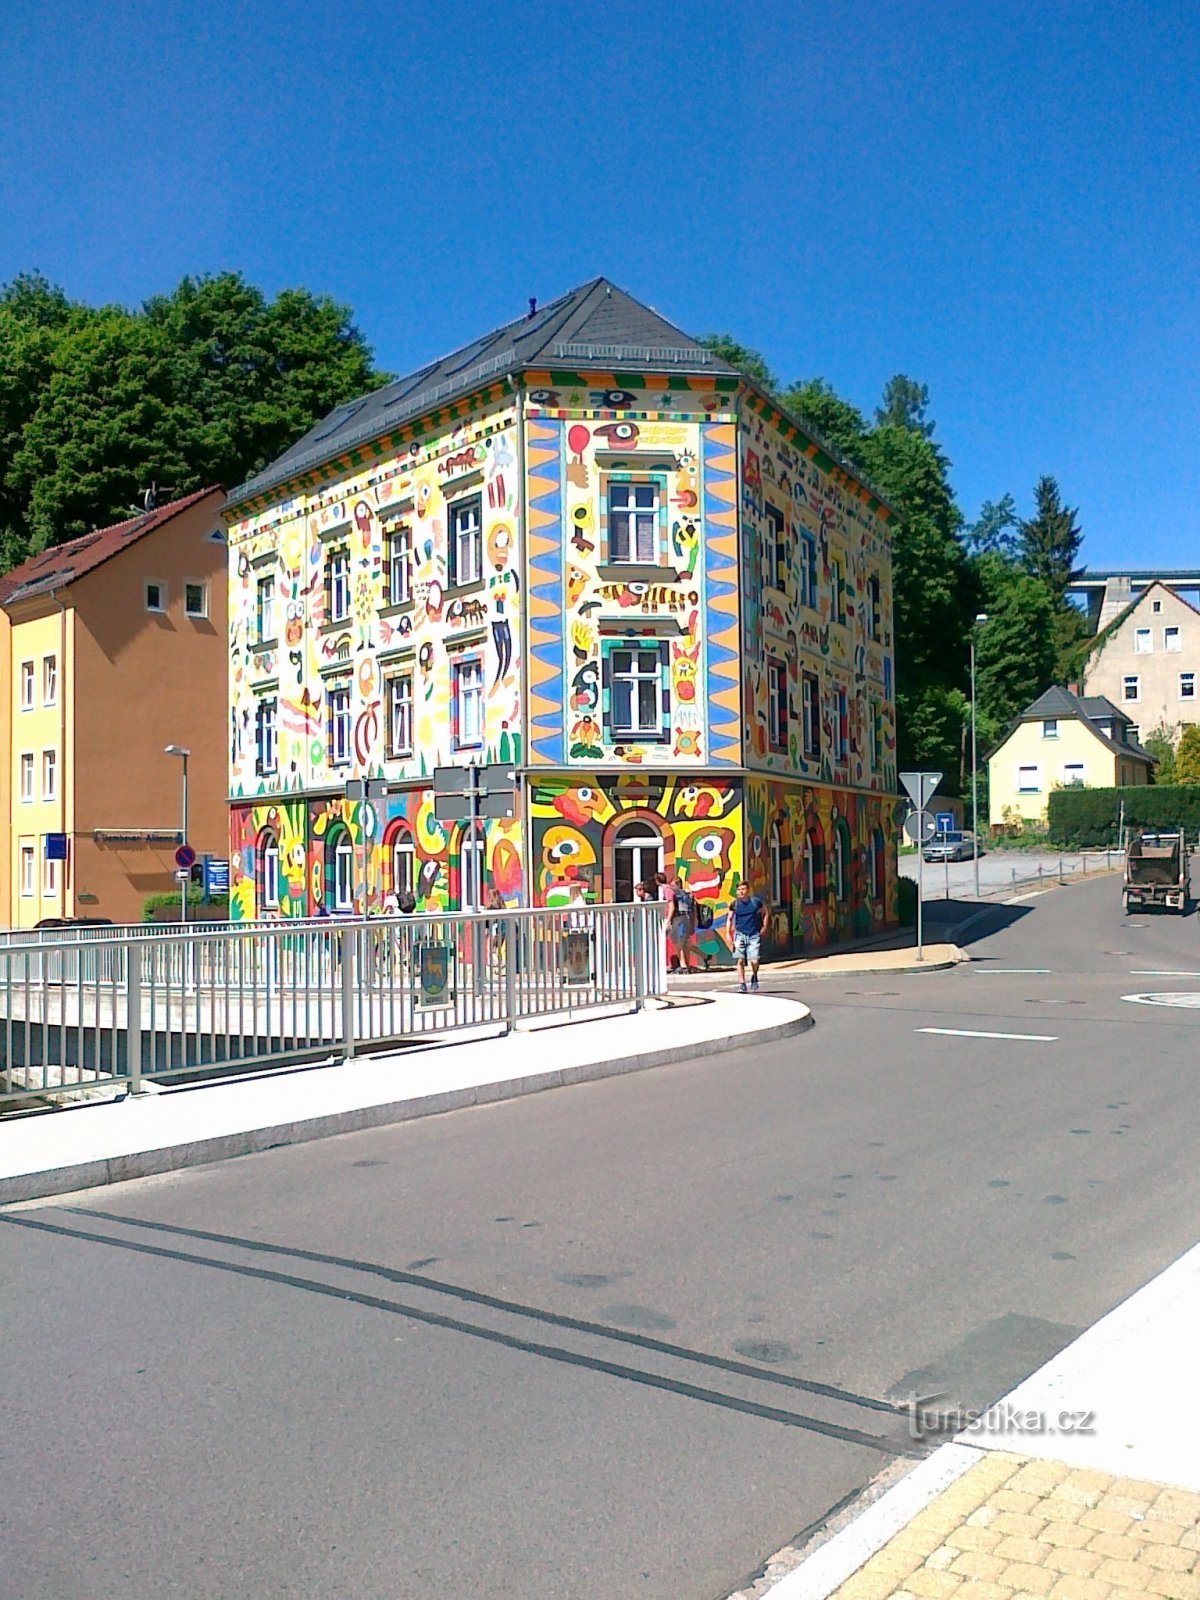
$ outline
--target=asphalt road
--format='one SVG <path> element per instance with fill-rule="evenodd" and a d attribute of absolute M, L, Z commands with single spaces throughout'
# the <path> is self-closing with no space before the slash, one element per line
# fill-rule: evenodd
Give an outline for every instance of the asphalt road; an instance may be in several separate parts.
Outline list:
<path fill-rule="evenodd" d="M 0 1213 L 0 1291 L 7 1358 L 0 1386 L 2 1592 L 28 1600 L 376 1599 L 467 1593 L 501 1597 L 710 1600 L 737 1587 L 771 1554 L 910 1448 L 896 1397 L 939 1388 L 966 1407 L 986 1404 L 1197 1240 L 1200 1203 L 1196 1098 L 1200 1011 L 1133 1004 L 1124 994 L 1200 990 L 1200 928 L 1195 917 L 1124 918 L 1111 877 L 982 913 L 970 967 L 909 978 L 787 981 L 815 1007 L 816 1029 L 784 1044 L 335 1139 Z M 1045 1037 L 993 1039 L 918 1032 L 929 1027 Z"/>

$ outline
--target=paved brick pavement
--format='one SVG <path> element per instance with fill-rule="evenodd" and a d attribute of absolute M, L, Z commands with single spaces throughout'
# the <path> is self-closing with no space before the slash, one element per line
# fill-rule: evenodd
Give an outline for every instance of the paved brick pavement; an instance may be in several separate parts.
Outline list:
<path fill-rule="evenodd" d="M 1166 1600 L 1200 1600 L 1200 1494 L 1046 1460 L 994 1452 L 987 1454 L 911 1520 L 907 1526 L 834 1591 L 831 1600 L 1067 1600 L 1131 1600 L 1135 1595 Z"/>

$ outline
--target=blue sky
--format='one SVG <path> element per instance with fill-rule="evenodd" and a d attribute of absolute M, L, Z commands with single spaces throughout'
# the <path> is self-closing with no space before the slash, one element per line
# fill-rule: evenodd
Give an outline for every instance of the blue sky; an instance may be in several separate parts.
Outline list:
<path fill-rule="evenodd" d="M 1027 510 L 1036 476 L 1053 472 L 1083 523 L 1090 565 L 1200 562 L 1197 339 L 1200 9 L 1193 3 L 862 3 L 522 4 L 264 4 L 259 0 L 109 0 L 103 5 L 7 0 L 0 58 L 0 279 L 36 266 L 78 298 L 134 303 L 192 273 L 238 268 L 270 291 L 297 282 L 347 301 L 384 366 L 403 371 L 601 272 L 694 333 L 728 331 L 761 350 L 784 379 L 820 375 L 867 410 L 896 370 L 925 381 L 965 512 L 1010 489 Z"/>

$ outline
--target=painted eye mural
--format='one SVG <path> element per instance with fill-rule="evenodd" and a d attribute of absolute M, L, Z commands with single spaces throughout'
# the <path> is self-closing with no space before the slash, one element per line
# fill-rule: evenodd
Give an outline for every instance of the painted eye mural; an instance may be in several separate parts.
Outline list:
<path fill-rule="evenodd" d="M 640 436 L 640 430 L 636 424 L 628 422 L 620 422 L 605 425 L 594 429 L 595 438 L 606 440 L 610 448 L 623 449 L 631 449 L 636 447 Z"/>
<path fill-rule="evenodd" d="M 529 391 L 529 399 L 532 404 L 557 408 L 561 405 L 561 399 L 559 391 L 551 389 L 540 388 Z"/>
<path fill-rule="evenodd" d="M 725 881 L 732 868 L 736 834 L 732 828 L 718 827 L 694 832 L 682 842 L 677 842 L 677 862 L 681 864 L 687 886 L 699 899 L 713 900 L 720 898 L 725 886 Z"/>
<path fill-rule="evenodd" d="M 624 389 L 612 389 L 608 390 L 593 390 L 590 394 L 591 403 L 600 409 L 630 409 L 638 404 L 638 399 L 632 392 Z"/>
<path fill-rule="evenodd" d="M 421 482 L 417 488 L 415 498 L 416 509 L 418 517 L 423 518 L 427 515 L 432 497 L 432 486 L 427 482 Z"/>

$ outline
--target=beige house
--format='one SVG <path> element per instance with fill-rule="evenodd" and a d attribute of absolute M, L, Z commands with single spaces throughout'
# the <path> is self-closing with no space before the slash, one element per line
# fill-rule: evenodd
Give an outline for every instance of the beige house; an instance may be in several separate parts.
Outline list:
<path fill-rule="evenodd" d="M 1120 708 L 1130 724 L 1135 741 L 1161 728 L 1174 741 L 1183 729 L 1200 719 L 1200 613 L 1164 583 L 1157 581 L 1148 586 L 1098 634 L 1091 647 L 1084 670 L 1083 687 L 1085 696 L 1102 696 Z"/>
<path fill-rule="evenodd" d="M 1154 761 L 1132 736 L 1129 718 L 1105 697 L 1082 697 L 1068 689 L 1054 685 L 1027 708 L 989 759 L 989 820 L 992 827 L 1046 823 L 1049 792 L 1066 786 L 1110 787 L 1150 783 Z"/>

